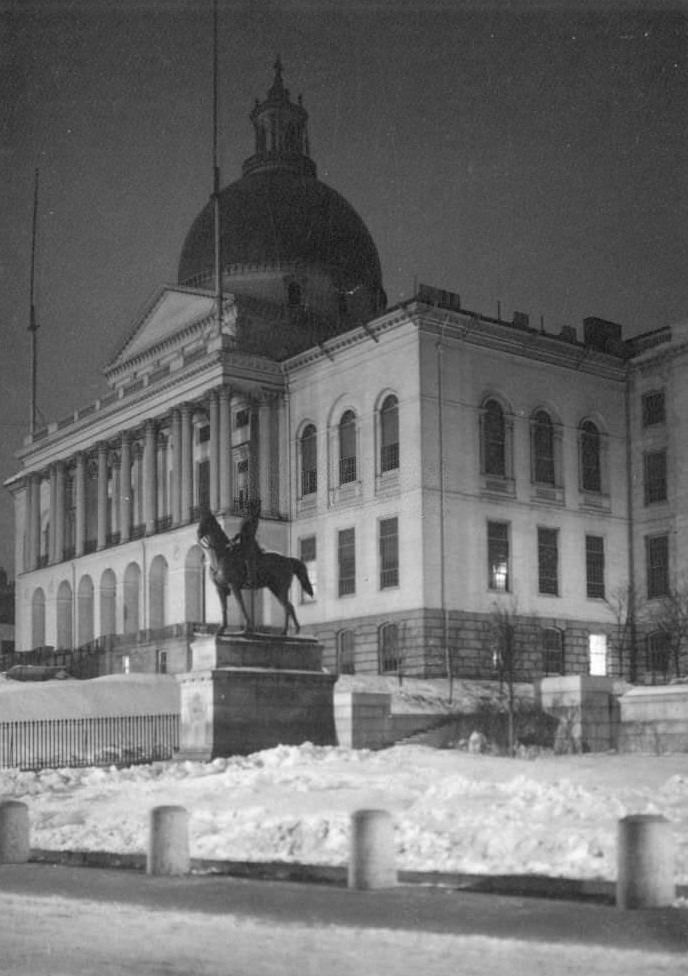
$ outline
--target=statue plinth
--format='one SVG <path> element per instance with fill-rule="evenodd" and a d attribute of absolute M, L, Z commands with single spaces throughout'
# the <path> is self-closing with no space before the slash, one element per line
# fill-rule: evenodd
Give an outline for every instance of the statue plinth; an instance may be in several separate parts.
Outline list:
<path fill-rule="evenodd" d="M 322 646 L 311 638 L 289 638 L 266 634 L 224 634 L 220 635 L 197 635 L 191 645 L 192 670 L 176 676 L 180 686 L 181 707 L 180 758 L 206 760 L 218 757 L 249 753 L 283 744 L 294 745 L 309 741 L 318 745 L 336 744 L 333 697 L 336 676 L 322 671 Z"/>

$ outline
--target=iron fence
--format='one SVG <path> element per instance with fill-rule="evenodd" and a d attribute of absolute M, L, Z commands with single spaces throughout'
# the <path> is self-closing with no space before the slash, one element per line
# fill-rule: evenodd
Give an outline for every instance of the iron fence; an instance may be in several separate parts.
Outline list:
<path fill-rule="evenodd" d="M 167 714 L 31 720 L 26 721 L 0 722 L 0 768 L 14 767 L 29 770 L 44 768 L 142 764 L 154 761 L 171 759 L 179 748 L 179 714 Z"/>

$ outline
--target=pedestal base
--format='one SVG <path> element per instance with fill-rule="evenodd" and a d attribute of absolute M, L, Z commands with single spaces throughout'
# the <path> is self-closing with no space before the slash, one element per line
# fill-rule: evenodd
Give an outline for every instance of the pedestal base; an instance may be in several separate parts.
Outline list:
<path fill-rule="evenodd" d="M 336 676 L 321 671 L 322 648 L 316 641 L 260 636 L 223 635 L 219 637 L 199 637 L 192 645 L 192 659 L 196 669 L 176 676 L 180 686 L 181 709 L 180 758 L 205 761 L 218 757 L 250 753 L 282 744 L 295 745 L 308 741 L 320 745 L 336 744 L 333 697 Z M 229 660 L 242 662 L 237 666 L 216 665 Z"/>

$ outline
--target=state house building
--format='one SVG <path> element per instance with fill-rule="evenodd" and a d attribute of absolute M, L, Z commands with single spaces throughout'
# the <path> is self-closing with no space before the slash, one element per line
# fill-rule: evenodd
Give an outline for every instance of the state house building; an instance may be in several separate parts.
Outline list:
<path fill-rule="evenodd" d="M 284 87 L 279 62 L 267 97 L 250 112 L 256 142 L 239 178 L 219 192 L 223 309 L 216 310 L 213 200 L 198 215 L 181 247 L 177 284 L 162 288 L 105 368 L 109 394 L 28 435 L 18 453 L 19 470 L 7 483 L 16 511 L 16 641 L 18 650 L 87 648 L 102 656 L 102 670 L 184 670 L 194 626 L 220 621 L 220 607 L 195 535 L 200 509 L 209 505 L 231 537 L 237 530 L 249 497 L 262 499 L 261 545 L 305 560 L 316 592 L 313 599 L 292 593 L 303 630 L 324 642 L 326 666 L 345 672 L 432 675 L 492 676 L 494 663 L 494 621 L 507 619 L 514 626 L 523 678 L 558 672 L 628 674 L 633 643 L 639 680 L 666 665 L 666 640 L 648 624 L 647 608 L 681 582 L 688 546 L 688 322 L 624 340 L 620 326 L 594 317 L 554 335 L 532 327 L 524 314 L 507 321 L 463 308 L 458 295 L 425 286 L 397 307 L 387 307 L 376 246 L 359 215 L 339 194 L 319 180 L 309 151 L 306 110 Z M 255 613 L 263 627 L 282 626 L 282 611 L 265 591 L 255 595 Z"/>

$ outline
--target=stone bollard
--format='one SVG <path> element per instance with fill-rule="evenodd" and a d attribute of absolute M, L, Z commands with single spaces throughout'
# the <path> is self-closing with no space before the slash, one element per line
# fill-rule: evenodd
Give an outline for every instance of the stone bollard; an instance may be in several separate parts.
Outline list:
<path fill-rule="evenodd" d="M 387 888 L 397 885 L 397 872 L 395 860 L 394 829 L 392 818 L 388 812 L 383 810 L 358 810 L 353 813 L 351 819 L 351 840 L 348 875 L 348 887 L 357 890 Z"/>
<path fill-rule="evenodd" d="M 24 863 L 29 860 L 30 850 L 30 840 L 29 817 L 27 805 L 19 801 L 9 800 L 0 803 L 0 863 Z"/>
<path fill-rule="evenodd" d="M 670 824 L 663 816 L 651 814 L 629 815 L 619 821 L 617 841 L 617 872 L 616 905 L 622 909 L 648 908 L 670 906 L 675 898 L 674 863 L 675 847 Z"/>
<path fill-rule="evenodd" d="M 190 872 L 190 862 L 188 832 L 188 815 L 184 806 L 157 806 L 151 810 L 148 856 L 147 861 L 147 873 L 153 875 L 184 875 Z"/>

